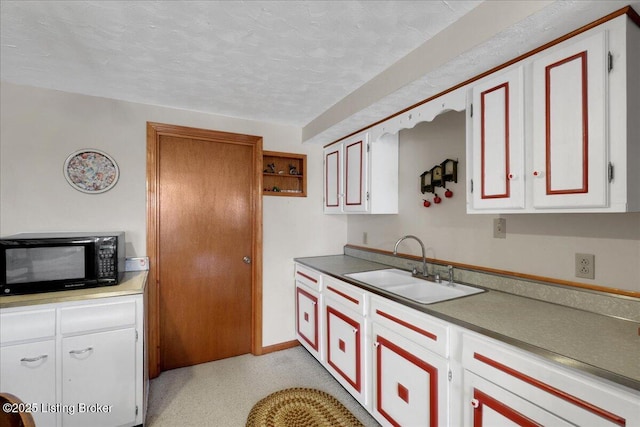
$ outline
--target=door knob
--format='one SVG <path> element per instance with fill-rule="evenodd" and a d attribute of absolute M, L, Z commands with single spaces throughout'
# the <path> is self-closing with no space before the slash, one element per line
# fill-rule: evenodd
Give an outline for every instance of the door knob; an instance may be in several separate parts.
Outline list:
<path fill-rule="evenodd" d="M 244 256 L 243 258 L 243 262 L 246 264 L 251 264 L 251 258 L 248 256 Z"/>

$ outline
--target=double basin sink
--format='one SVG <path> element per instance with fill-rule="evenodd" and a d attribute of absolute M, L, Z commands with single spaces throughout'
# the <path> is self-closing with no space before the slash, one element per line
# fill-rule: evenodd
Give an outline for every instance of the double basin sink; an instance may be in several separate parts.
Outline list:
<path fill-rule="evenodd" d="M 414 276 L 409 272 L 392 268 L 390 269 L 375 270 L 356 273 L 345 274 L 345 276 L 391 293 L 422 304 L 428 304 L 435 303 L 484 292 L 482 289 L 453 282 L 444 281 L 440 283 L 433 282 Z"/>

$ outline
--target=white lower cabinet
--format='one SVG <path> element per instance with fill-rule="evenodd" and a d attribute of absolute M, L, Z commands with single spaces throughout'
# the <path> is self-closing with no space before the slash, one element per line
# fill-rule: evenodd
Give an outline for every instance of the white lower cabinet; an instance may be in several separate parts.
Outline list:
<path fill-rule="evenodd" d="M 341 308 L 327 300 L 326 311 L 326 341 L 327 347 L 326 362 L 329 370 L 333 372 L 344 386 L 354 394 L 357 399 L 366 406 L 367 401 L 366 397 L 364 375 L 364 331 L 364 322 L 361 317 Z"/>
<path fill-rule="evenodd" d="M 13 394 L 34 408 L 32 414 L 38 427 L 102 426 L 107 427 L 135 426 L 144 423 L 144 409 L 143 294 L 41 305 L 36 309 L 28 307 L 7 308 L 0 311 L 0 391 Z"/>
<path fill-rule="evenodd" d="M 0 348 L 0 391 L 5 391 L 20 397 L 23 402 L 36 405 L 36 410 L 31 413 L 37 426 L 56 426 L 56 413 L 45 410 L 55 405 L 56 399 L 55 339 L 49 339 L 29 343 L 4 346 Z"/>
<path fill-rule="evenodd" d="M 321 287 L 321 275 L 317 272 L 300 265 L 296 264 L 295 272 L 296 282 L 295 294 L 296 310 L 296 335 L 299 341 L 314 357 L 320 361 L 324 360 L 324 348 L 322 338 L 322 332 L 323 324 L 322 320 Z"/>
<path fill-rule="evenodd" d="M 429 316 L 378 296 L 371 296 L 370 318 L 372 322 L 373 360 L 373 415 L 382 425 L 399 426 L 418 426 L 433 427 L 450 425 L 449 419 L 448 338 L 448 325 Z"/>
<path fill-rule="evenodd" d="M 324 307 L 326 352 L 325 357 L 325 366 L 340 383 L 365 407 L 369 406 L 370 397 L 369 388 L 369 362 L 369 352 L 366 345 L 368 341 L 364 313 L 364 293 L 356 288 L 331 278 L 323 278 L 323 283 L 326 294 L 323 300 Z"/>
<path fill-rule="evenodd" d="M 319 293 L 315 292 L 300 285 L 296 285 L 296 334 L 301 343 L 320 361 L 322 357 L 320 345 L 320 329 L 321 325 L 320 318 L 320 311 L 321 309 Z"/>
<path fill-rule="evenodd" d="M 133 327 L 64 338 L 62 342 L 62 405 L 68 407 L 77 407 L 77 413 L 63 412 L 63 423 L 64 427 L 83 426 L 110 426 L 131 425 L 135 422 L 136 410 L 136 384 L 133 380 L 136 376 L 136 332 Z"/>
<path fill-rule="evenodd" d="M 432 427 L 448 425 L 447 421 L 448 385 L 447 377 L 448 365 L 447 360 L 430 352 L 419 345 L 375 323 L 371 326 L 374 346 L 373 359 L 373 415 L 382 425 L 399 426 L 427 426 Z"/>
<path fill-rule="evenodd" d="M 541 426 L 568 427 L 573 425 L 526 400 L 466 370 L 464 376 L 464 400 L 470 403 L 465 412 L 465 426 L 488 427 L 517 426 L 530 427 Z"/>
<path fill-rule="evenodd" d="M 370 292 L 326 274 L 298 265 L 304 277 L 296 279 L 298 320 L 298 339 L 382 426 L 428 427 L 444 426 L 487 427 L 518 426 L 551 426 L 630 427 L 640 426 L 640 393 L 553 362 L 534 354 L 455 325 Z M 311 348 L 308 338 L 317 335 L 319 348 Z M 322 310 L 314 315 L 317 304 L 322 304 Z"/>
<path fill-rule="evenodd" d="M 594 427 L 603 426 L 640 426 L 640 395 L 586 376 L 581 373 L 548 362 L 518 349 L 479 335 L 465 333 L 463 337 L 464 399 L 466 404 L 465 425 L 476 427 L 480 425 L 490 426 L 503 425 L 573 425 Z M 514 420 L 527 420 L 519 423 Z M 499 419 L 504 422 L 492 421 Z"/>

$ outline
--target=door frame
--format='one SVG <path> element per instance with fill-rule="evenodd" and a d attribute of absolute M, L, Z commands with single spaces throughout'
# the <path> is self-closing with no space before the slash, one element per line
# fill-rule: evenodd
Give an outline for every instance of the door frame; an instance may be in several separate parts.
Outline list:
<path fill-rule="evenodd" d="M 161 136 L 172 136 L 223 142 L 230 142 L 254 146 L 254 191 L 251 196 L 253 209 L 252 254 L 252 289 L 251 353 L 255 355 L 263 354 L 262 341 L 262 176 L 262 138 L 263 137 L 151 122 L 147 122 L 146 185 L 147 236 L 146 240 L 149 269 L 146 293 L 148 304 L 146 308 L 148 362 L 150 379 L 157 377 L 161 371 L 160 336 L 160 323 L 159 300 L 160 290 L 158 274 L 159 246 L 159 199 L 158 195 L 159 183 L 159 144 Z"/>

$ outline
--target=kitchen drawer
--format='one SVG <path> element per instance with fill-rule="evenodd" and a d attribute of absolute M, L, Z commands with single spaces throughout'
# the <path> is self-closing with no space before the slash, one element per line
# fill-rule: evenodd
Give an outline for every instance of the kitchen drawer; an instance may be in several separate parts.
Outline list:
<path fill-rule="evenodd" d="M 42 310 L 34 310 L 11 312 L 4 312 L 0 314 L 0 343 L 3 345 L 11 342 L 32 340 L 53 337 L 55 334 L 55 309 L 46 309 Z"/>
<path fill-rule="evenodd" d="M 465 333 L 463 337 L 463 367 L 468 370 L 560 416 L 577 425 L 602 426 L 625 426 L 640 425 L 640 395 L 636 392 L 551 363 L 536 356 L 487 338 Z"/>
<path fill-rule="evenodd" d="M 65 335 L 100 330 L 120 328 L 130 326 L 135 326 L 136 322 L 136 303 L 132 300 L 121 301 L 108 303 L 95 303 L 63 308 L 60 310 L 61 314 L 60 323 L 61 333 Z"/>
<path fill-rule="evenodd" d="M 299 264 L 295 264 L 295 280 L 318 292 L 320 292 L 322 288 L 322 277 L 320 273 L 314 270 Z"/>
<path fill-rule="evenodd" d="M 324 289 L 323 294 L 330 298 L 340 302 L 341 304 L 363 316 L 366 315 L 366 292 L 357 287 L 329 276 L 323 276 L 323 285 Z"/>
<path fill-rule="evenodd" d="M 396 332 L 427 349 L 446 358 L 448 357 L 449 347 L 449 329 L 448 325 L 428 315 L 377 296 L 371 296 L 371 317 L 373 321 L 386 327 Z"/>

